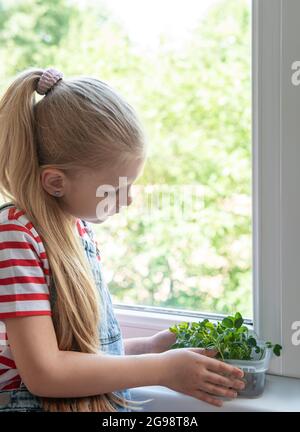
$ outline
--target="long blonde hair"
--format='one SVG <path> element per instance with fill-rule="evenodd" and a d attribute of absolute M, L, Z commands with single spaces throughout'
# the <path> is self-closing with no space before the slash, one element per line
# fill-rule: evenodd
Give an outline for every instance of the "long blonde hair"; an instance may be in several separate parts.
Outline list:
<path fill-rule="evenodd" d="M 99 298 L 92 272 L 79 239 L 74 230 L 76 218 L 61 209 L 59 199 L 47 193 L 42 186 L 40 176 L 41 168 L 48 166 L 55 167 L 71 175 L 78 168 L 84 167 L 100 169 L 116 161 L 145 157 L 146 144 L 144 131 L 134 110 L 115 90 L 106 83 L 98 79 L 84 76 L 60 81 L 42 98 L 36 103 L 35 93 L 39 79 L 44 70 L 39 68 L 30 68 L 17 75 L 3 96 L 0 102 L 0 192 L 19 208 L 24 210 L 38 232 L 44 244 L 52 276 L 57 292 L 57 299 L 53 311 L 53 319 L 59 350 L 75 350 L 87 353 L 100 353 L 98 327 L 100 317 L 99 308 Z M 133 401 L 121 398 L 112 392 L 88 397 L 68 398 L 55 398 L 41 397 L 44 411 L 117 411 L 112 403 L 133 409 L 141 409 L 134 406 L 147 401 Z"/>

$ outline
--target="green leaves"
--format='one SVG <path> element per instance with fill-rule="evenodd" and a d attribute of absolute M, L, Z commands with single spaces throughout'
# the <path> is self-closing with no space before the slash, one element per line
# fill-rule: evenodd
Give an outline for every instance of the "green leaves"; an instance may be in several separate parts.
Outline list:
<path fill-rule="evenodd" d="M 243 319 L 241 314 L 238 311 L 235 316 L 234 323 L 234 327 L 238 329 L 239 328 L 241 327 L 244 321 L 244 319 Z"/>
<path fill-rule="evenodd" d="M 247 340 L 247 344 L 252 347 L 258 346 L 257 345 L 257 343 L 255 338 L 251 337 Z"/>
<path fill-rule="evenodd" d="M 227 316 L 221 321 L 215 323 L 211 322 L 207 319 L 197 322 L 182 322 L 169 328 L 169 330 L 176 334 L 176 343 L 171 346 L 171 348 L 196 347 L 210 348 L 217 349 L 218 353 L 215 357 L 223 360 L 228 359 L 250 360 L 254 358 L 253 353 L 260 354 L 259 360 L 263 357 L 267 348 L 272 348 L 275 355 L 279 357 L 282 347 L 278 344 L 273 345 L 269 340 L 262 346 L 258 343 L 254 334 L 250 333 L 248 327 L 243 325 L 244 319 L 238 311 L 234 316 Z"/>
<path fill-rule="evenodd" d="M 282 348 L 282 346 L 278 344 L 275 344 L 273 348 L 273 352 L 276 356 L 280 356 L 281 353 L 280 352 Z"/>
<path fill-rule="evenodd" d="M 223 319 L 222 324 L 224 327 L 231 328 L 233 327 L 238 329 L 239 328 L 241 327 L 244 321 L 240 313 L 238 311 L 233 318 L 233 316 L 229 316 Z"/>
<path fill-rule="evenodd" d="M 226 317 L 228 318 L 224 318 L 222 322 L 222 325 L 225 327 L 229 328 L 233 327 L 233 319 L 232 321 L 231 317 Z"/>
<path fill-rule="evenodd" d="M 268 342 L 267 340 L 266 345 L 268 348 L 272 348 L 273 349 L 273 353 L 277 356 L 280 356 L 281 353 L 279 352 L 282 350 L 282 346 L 278 344 L 273 345 L 269 340 Z"/>

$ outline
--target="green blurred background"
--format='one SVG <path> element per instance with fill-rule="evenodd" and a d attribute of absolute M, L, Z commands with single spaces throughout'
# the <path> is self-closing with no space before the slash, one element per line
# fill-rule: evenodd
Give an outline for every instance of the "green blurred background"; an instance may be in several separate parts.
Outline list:
<path fill-rule="evenodd" d="M 159 34 L 158 43 L 150 49 L 132 38 L 127 27 L 110 6 L 110 1 L 40 0 L 0 1 L 0 93 L 4 91 L 14 75 L 26 67 L 34 66 L 43 67 L 54 66 L 63 71 L 65 76 L 92 75 L 106 81 L 122 94 L 136 110 L 146 130 L 150 146 L 149 158 L 135 190 L 136 199 L 132 206 L 99 225 L 93 225 L 102 257 L 103 267 L 115 303 L 167 307 L 225 314 L 240 311 L 245 317 L 252 318 L 252 311 L 251 138 L 251 13 L 250 0 L 225 0 L 212 2 L 179 45 L 167 31 Z M 178 211 L 171 212 L 163 205 L 148 209 L 145 198 L 162 185 L 169 185 L 170 190 L 179 190 L 183 184 L 201 189 L 201 205 L 196 212 L 186 207 L 184 216 Z M 158 5 L 154 5 L 158 17 L 162 13 Z M 178 7 L 188 7 L 188 2 L 181 1 Z M 135 20 L 141 20 L 136 10 Z"/>

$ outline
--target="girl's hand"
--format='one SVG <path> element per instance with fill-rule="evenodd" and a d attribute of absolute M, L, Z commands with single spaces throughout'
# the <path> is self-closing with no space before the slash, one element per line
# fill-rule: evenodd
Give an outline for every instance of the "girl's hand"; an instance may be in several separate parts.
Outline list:
<path fill-rule="evenodd" d="M 176 335 L 168 330 L 167 328 L 166 330 L 164 330 L 160 331 L 149 338 L 149 348 L 151 353 L 160 353 L 165 351 L 169 349 L 173 343 L 175 343 L 176 339 Z"/>
<path fill-rule="evenodd" d="M 243 371 L 236 367 L 210 357 L 212 357 L 216 354 L 215 350 L 209 351 L 202 348 L 180 348 L 167 351 L 161 354 L 162 358 L 161 377 L 161 385 L 204 401 L 216 406 L 222 406 L 223 401 L 215 396 L 220 396 L 232 398 L 237 397 L 237 391 L 244 388 L 245 384 L 241 379 L 244 375 Z"/>

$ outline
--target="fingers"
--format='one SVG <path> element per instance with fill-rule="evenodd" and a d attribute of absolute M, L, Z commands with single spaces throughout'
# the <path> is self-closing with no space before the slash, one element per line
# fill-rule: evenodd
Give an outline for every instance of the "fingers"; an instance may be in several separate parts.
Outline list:
<path fill-rule="evenodd" d="M 216 350 L 206 350 L 204 349 L 202 353 L 204 355 L 210 357 L 215 357 L 217 355 L 218 351 Z"/>
<path fill-rule="evenodd" d="M 231 379 L 208 371 L 206 377 L 206 381 L 207 381 L 214 384 L 220 385 L 226 387 L 231 387 L 236 389 L 237 390 L 241 390 L 245 388 L 245 383 L 240 379 Z"/>
<path fill-rule="evenodd" d="M 223 373 L 227 375 L 232 375 L 238 378 L 242 378 L 244 376 L 244 372 L 240 369 L 224 362 L 223 361 L 211 358 L 208 363 L 207 368 L 211 370 L 220 374 Z M 196 348 L 188 348 L 188 350 L 204 355 L 207 357 L 214 357 L 218 352 L 218 351 L 214 349 Z"/>
<path fill-rule="evenodd" d="M 204 355 L 210 357 L 214 357 L 218 352 L 218 351 L 214 349 L 196 348 L 188 348 L 188 350 L 195 352 L 199 354 Z"/>
<path fill-rule="evenodd" d="M 221 374 L 223 373 L 227 375 L 231 375 L 237 378 L 241 378 L 244 376 L 244 372 L 240 369 L 231 365 L 228 364 L 222 361 L 214 359 L 207 359 L 208 363 L 207 364 L 207 369 L 216 373 Z"/>
<path fill-rule="evenodd" d="M 226 397 L 233 398 L 237 397 L 237 392 L 226 387 L 224 387 L 212 384 L 208 382 L 205 382 L 201 384 L 201 388 L 205 391 L 210 393 L 214 395 L 222 396 Z"/>
<path fill-rule="evenodd" d="M 191 396 L 208 403 L 215 406 L 219 407 L 223 406 L 223 401 L 217 398 L 210 395 L 204 391 L 203 391 L 199 389 L 195 390 L 191 393 L 187 393 Z"/>

